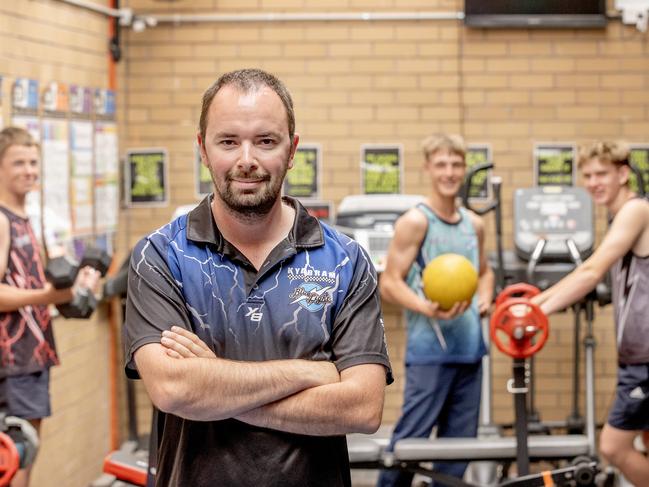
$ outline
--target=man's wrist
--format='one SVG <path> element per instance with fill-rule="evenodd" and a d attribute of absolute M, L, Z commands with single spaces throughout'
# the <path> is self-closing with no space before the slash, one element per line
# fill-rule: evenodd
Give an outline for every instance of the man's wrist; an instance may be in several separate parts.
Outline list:
<path fill-rule="evenodd" d="M 302 376 L 307 378 L 307 387 L 314 387 L 339 382 L 340 378 L 339 374 L 334 364 L 328 361 L 304 361 L 305 369 L 306 373 Z"/>
<path fill-rule="evenodd" d="M 49 282 L 43 289 L 43 302 L 39 303 L 44 305 L 51 304 L 60 304 L 69 302 L 73 300 L 73 295 L 72 288 L 57 289 L 53 287 Z"/>

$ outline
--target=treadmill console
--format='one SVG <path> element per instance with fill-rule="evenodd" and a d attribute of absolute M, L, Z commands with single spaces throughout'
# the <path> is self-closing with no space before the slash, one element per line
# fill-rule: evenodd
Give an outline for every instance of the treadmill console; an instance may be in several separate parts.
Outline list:
<path fill-rule="evenodd" d="M 592 201 L 589 195 L 582 187 L 546 186 L 540 187 L 517 189 L 514 194 L 514 239 L 517 256 L 528 261 L 540 240 L 546 240 L 540 261 L 553 262 L 572 262 L 567 242 L 571 238 L 584 259 L 591 253 L 594 245 L 594 225 Z"/>

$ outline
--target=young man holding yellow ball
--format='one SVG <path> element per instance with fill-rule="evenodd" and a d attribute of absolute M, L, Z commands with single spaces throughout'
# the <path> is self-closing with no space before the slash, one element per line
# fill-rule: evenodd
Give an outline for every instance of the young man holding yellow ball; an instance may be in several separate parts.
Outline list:
<path fill-rule="evenodd" d="M 481 331 L 480 315 L 487 311 L 493 297 L 494 275 L 488 265 L 484 251 L 484 227 L 482 219 L 469 210 L 457 207 L 456 200 L 466 174 L 465 143 L 459 135 L 435 135 L 423 140 L 423 150 L 425 159 L 424 170 L 430 180 L 430 193 L 426 203 L 419 204 L 398 219 L 388 253 L 385 269 L 380 278 L 381 298 L 405 308 L 408 328 L 406 359 L 406 383 L 402 413 L 394 431 L 389 450 L 402 438 L 430 436 L 433 427 L 437 426 L 437 437 L 474 437 L 477 433 L 480 399 L 481 375 L 481 361 L 486 349 Z M 448 309 L 425 297 L 422 273 L 428 263 L 438 256 L 449 253 L 462 255 L 470 261 L 478 272 L 478 290 L 470 301 L 457 302 Z M 410 486 L 413 474 L 397 470 L 384 470 L 379 479 L 379 486 Z M 437 472 L 462 477 L 467 463 L 450 463 L 438 462 L 434 467 Z M 462 275 L 449 276 L 447 286 L 453 287 Z"/>

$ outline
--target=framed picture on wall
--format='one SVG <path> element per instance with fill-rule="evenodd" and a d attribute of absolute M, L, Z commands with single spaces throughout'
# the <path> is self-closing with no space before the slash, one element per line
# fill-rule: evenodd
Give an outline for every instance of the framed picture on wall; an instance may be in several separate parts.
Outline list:
<path fill-rule="evenodd" d="M 131 149 L 126 152 L 125 185 L 125 204 L 130 207 L 139 206 L 167 206 L 169 197 L 168 184 L 168 158 L 166 149 L 156 148 L 148 148 L 144 149 Z"/>
<path fill-rule="evenodd" d="M 637 172 L 641 175 L 644 191 L 645 194 L 649 194 L 649 144 L 630 144 L 630 162 Z M 631 177 L 631 187 L 637 192 L 639 181 L 634 172 Z"/>
<path fill-rule="evenodd" d="M 209 194 L 213 191 L 213 182 L 209 170 L 202 162 L 200 150 L 198 143 L 194 142 L 194 156 L 195 178 L 195 188 L 197 197 L 200 199 Z"/>
<path fill-rule="evenodd" d="M 284 183 L 284 195 L 300 198 L 310 198 L 317 199 L 320 195 L 320 188 L 321 148 L 320 144 L 301 144 L 297 149 L 293 161 L 293 166 L 287 173 Z"/>
<path fill-rule="evenodd" d="M 474 174 L 476 175 L 472 179 L 472 183 L 469 189 L 469 197 L 472 202 L 483 202 L 489 200 L 491 196 L 491 186 L 490 182 L 492 173 L 491 169 Z M 467 171 L 476 166 L 492 162 L 492 150 L 490 144 L 476 144 L 467 145 L 466 159 Z"/>
<path fill-rule="evenodd" d="M 574 186 L 576 177 L 576 147 L 574 143 L 560 143 L 553 142 L 549 143 L 535 143 L 533 156 L 534 170 L 534 182 L 535 186 Z"/>
<path fill-rule="evenodd" d="M 402 192 L 403 170 L 403 146 L 399 144 L 387 145 L 389 144 L 364 144 L 361 148 L 361 181 L 363 194 L 399 194 Z"/>

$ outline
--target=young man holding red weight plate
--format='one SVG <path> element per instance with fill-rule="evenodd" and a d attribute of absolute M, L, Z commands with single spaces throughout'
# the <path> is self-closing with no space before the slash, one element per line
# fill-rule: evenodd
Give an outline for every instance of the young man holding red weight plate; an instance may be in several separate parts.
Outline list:
<path fill-rule="evenodd" d="M 481 359 L 486 352 L 479 316 L 487 311 L 493 297 L 494 277 L 484 254 L 484 226 L 481 218 L 469 210 L 457 207 L 456 200 L 466 173 L 464 140 L 458 135 L 433 135 L 423 141 L 424 170 L 430 180 L 430 193 L 427 201 L 408 211 L 397 220 L 394 235 L 389 248 L 385 269 L 380 278 L 381 295 L 384 300 L 402 306 L 406 311 L 408 334 L 406 354 L 406 382 L 402 415 L 396 425 L 388 450 L 399 440 L 412 437 L 427 438 L 436 425 L 438 437 L 475 437 L 478 425 L 481 381 Z M 477 292 L 470 301 L 457 302 L 448 310 L 424 296 L 424 267 L 441 254 L 461 254 L 472 263 L 479 275 Z M 398 470 L 383 470 L 379 479 L 379 486 L 410 486 L 414 474 Z M 435 471 L 462 478 L 467 464 L 458 462 L 435 462 Z M 445 284 L 450 288 L 462 278 L 457 272 Z"/>
<path fill-rule="evenodd" d="M 616 397 L 600 437 L 600 452 L 605 459 L 618 468 L 629 481 L 638 486 L 649 485 L 649 459 L 633 447 L 634 438 L 642 431 L 646 444 L 649 434 L 649 320 L 645 314 L 649 300 L 649 201 L 636 195 L 629 187 L 629 149 L 619 142 L 595 142 L 580 149 L 578 164 L 586 187 L 595 203 L 606 207 L 613 220 L 603 242 L 585 262 L 556 284 L 531 300 L 548 315 L 569 306 L 586 295 L 611 271 L 613 289 L 612 294 L 616 324 L 619 368 Z"/>

